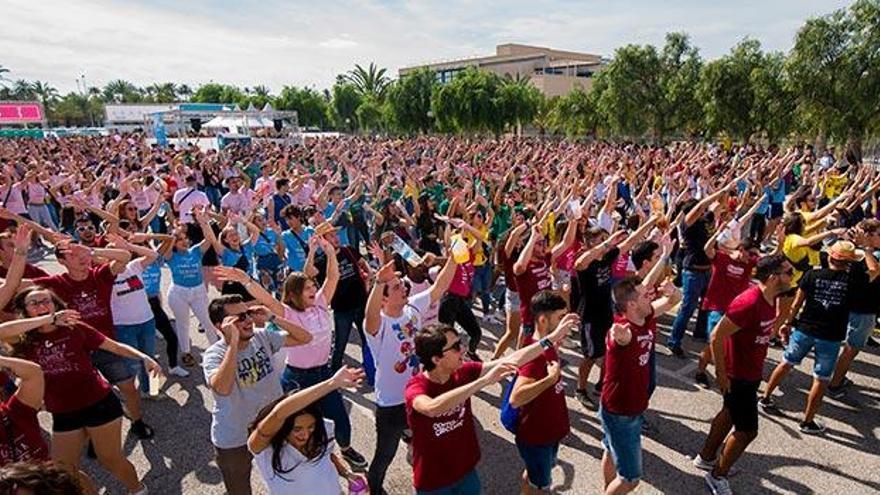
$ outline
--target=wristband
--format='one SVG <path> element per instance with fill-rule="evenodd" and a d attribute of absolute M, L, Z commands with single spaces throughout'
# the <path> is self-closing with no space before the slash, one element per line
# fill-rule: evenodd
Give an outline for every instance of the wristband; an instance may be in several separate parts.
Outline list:
<path fill-rule="evenodd" d="M 273 313 L 271 313 L 268 318 L 268 322 L 275 322 L 277 318 L 277 315 Z"/>

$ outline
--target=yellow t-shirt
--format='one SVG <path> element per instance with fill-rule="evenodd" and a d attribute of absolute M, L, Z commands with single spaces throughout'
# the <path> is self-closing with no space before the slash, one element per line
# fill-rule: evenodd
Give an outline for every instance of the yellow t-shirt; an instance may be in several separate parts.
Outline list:
<path fill-rule="evenodd" d="M 488 225 L 484 225 L 477 228 L 480 231 L 482 238 L 478 240 L 475 236 L 468 231 L 464 231 L 464 238 L 468 245 L 473 249 L 474 257 L 474 266 L 483 266 L 487 261 L 483 246 L 483 242 L 488 242 L 489 237 L 488 235 L 489 229 Z"/>
<path fill-rule="evenodd" d="M 796 234 L 790 234 L 785 237 L 783 248 L 783 252 L 790 262 L 797 263 L 806 257 L 809 264 L 814 267 L 820 265 L 820 253 L 808 246 L 804 247 L 800 247 L 795 244 L 803 241 L 804 237 Z M 804 272 L 795 267 L 792 279 L 792 287 L 796 287 Z"/>
<path fill-rule="evenodd" d="M 842 192 L 848 181 L 848 177 L 845 175 L 839 175 L 831 174 L 826 177 L 824 184 L 825 185 L 824 192 L 825 199 L 834 199 Z"/>

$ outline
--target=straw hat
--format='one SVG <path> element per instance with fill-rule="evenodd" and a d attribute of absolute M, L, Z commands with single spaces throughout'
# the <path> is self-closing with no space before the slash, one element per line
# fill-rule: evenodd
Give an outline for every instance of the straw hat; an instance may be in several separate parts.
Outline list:
<path fill-rule="evenodd" d="M 319 236 L 323 236 L 331 233 L 335 233 L 339 230 L 338 227 L 333 226 L 330 222 L 324 221 L 316 226 L 314 230 L 314 235 Z"/>
<path fill-rule="evenodd" d="M 861 261 L 865 255 L 864 251 L 860 249 L 856 249 L 856 246 L 850 241 L 841 240 L 834 243 L 829 250 L 829 258 L 836 261 Z"/>

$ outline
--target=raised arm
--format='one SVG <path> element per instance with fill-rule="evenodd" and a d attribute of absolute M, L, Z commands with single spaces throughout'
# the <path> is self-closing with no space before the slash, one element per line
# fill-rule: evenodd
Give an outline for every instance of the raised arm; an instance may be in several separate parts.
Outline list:
<path fill-rule="evenodd" d="M 395 277 L 394 268 L 394 262 L 393 260 L 383 265 L 376 273 L 375 281 L 369 294 L 365 310 L 365 315 L 364 330 L 371 335 L 376 335 L 381 325 L 381 311 L 383 292 L 388 283 Z"/>
<path fill-rule="evenodd" d="M 213 273 L 222 281 L 226 281 L 237 282 L 243 285 L 251 296 L 260 304 L 266 307 L 269 311 L 277 316 L 283 316 L 285 307 L 283 303 L 274 298 L 274 296 L 260 285 L 251 279 L 249 275 L 240 269 L 233 267 L 217 266 L 213 268 Z"/>
<path fill-rule="evenodd" d="M 320 247 L 325 253 L 327 261 L 327 266 L 325 279 L 320 291 L 328 302 L 333 298 L 339 281 L 339 267 L 335 249 L 332 244 L 321 236 L 318 241 Z"/>
<path fill-rule="evenodd" d="M 0 355 L 0 366 L 8 369 L 16 376 L 20 379 L 15 396 L 19 401 L 35 410 L 42 409 L 45 387 L 45 382 L 43 373 L 40 365 L 30 361 L 22 359 Z"/>
<path fill-rule="evenodd" d="M 430 289 L 431 302 L 438 302 L 446 292 L 453 281 L 456 270 L 456 265 L 453 259 L 453 256 L 448 256 L 444 265 L 438 274 L 437 278 L 432 285 Z"/>

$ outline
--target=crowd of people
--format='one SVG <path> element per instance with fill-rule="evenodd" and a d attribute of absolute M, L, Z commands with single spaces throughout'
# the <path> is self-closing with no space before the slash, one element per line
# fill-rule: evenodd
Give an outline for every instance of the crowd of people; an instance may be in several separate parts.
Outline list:
<path fill-rule="evenodd" d="M 868 345 L 877 319 L 880 236 L 879 175 L 871 167 L 835 159 L 832 148 L 818 155 L 811 146 L 773 147 L 678 143 L 665 146 L 509 138 L 495 140 L 432 136 L 397 139 L 342 137 L 310 141 L 304 146 L 261 143 L 209 151 L 185 144 L 160 148 L 135 134 L 38 140 L 0 140 L 0 287 L 3 393 L 0 409 L 0 486 L 40 487 L 39 472 L 82 493 L 97 493 L 94 481 L 80 466 L 84 450 L 134 495 L 148 492 L 121 448 L 123 415 L 141 441 L 161 434 L 140 401 L 155 394 L 159 374 L 173 379 L 201 371 L 213 397 L 210 437 L 225 488 L 232 495 L 251 494 L 253 465 L 271 493 L 383 494 L 386 473 L 403 441 L 418 494 L 479 494 L 481 452 L 469 398 L 490 384 L 505 384 L 500 419 L 513 434 L 522 465 L 512 470 L 524 494 L 549 493 L 560 444 L 570 433 L 568 394 L 601 421 L 605 494 L 632 492 L 644 475 L 641 445 L 646 411 L 657 386 L 657 342 L 681 359 L 690 359 L 682 345 L 689 325 L 703 348 L 693 381 L 724 396 L 694 462 L 714 495 L 732 494 L 728 474 L 758 434 L 759 412 L 781 414 L 772 397 L 781 380 L 812 351 L 814 381 L 798 429 L 807 434 L 823 434 L 819 413 L 823 395 L 842 396 L 852 384 L 845 375 L 861 349 Z M 375 394 L 374 452 L 355 451 L 343 391 Z M 784 346 L 783 361 L 765 377 L 767 348 Z M 666 342 L 659 342 L 658 318 L 675 314 Z M 36 419 L 41 408 L 52 415 L 48 444 Z M 561 372 L 568 365 L 577 369 L 576 389 L 570 395 Z M 504 332 L 490 350 L 482 332 L 500 326 Z M 566 363 L 560 349 L 574 342 L 581 359 Z M 210 347 L 194 350 L 192 332 L 204 332 Z M 350 339 L 359 343 L 359 352 L 345 356 Z M 61 265 L 59 274 L 43 270 L 50 260 Z"/>

